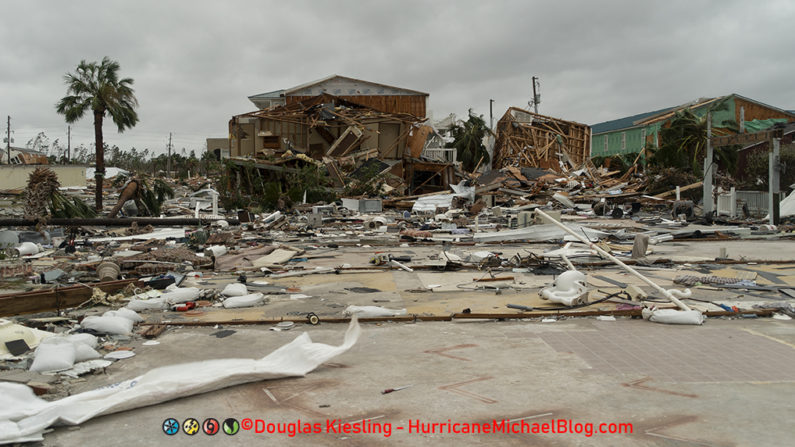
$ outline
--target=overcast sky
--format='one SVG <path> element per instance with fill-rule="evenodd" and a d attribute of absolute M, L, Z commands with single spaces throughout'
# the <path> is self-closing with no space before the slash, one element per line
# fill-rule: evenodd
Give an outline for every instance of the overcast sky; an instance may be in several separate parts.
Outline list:
<path fill-rule="evenodd" d="M 83 59 L 95 61 L 107 55 L 121 64 L 121 75 L 134 78 L 140 121 L 136 127 L 119 135 L 110 122 L 105 125 L 106 143 L 164 152 L 170 131 L 174 134 L 174 147 L 201 150 L 206 137 L 224 137 L 230 116 L 255 110 L 246 96 L 292 86 L 336 74 L 429 92 L 429 108 L 438 119 L 452 112 L 465 117 L 468 107 L 488 119 L 490 98 L 495 99 L 495 122 L 509 106 L 526 107 L 531 95 L 531 75 L 540 76 L 541 113 L 590 124 L 679 104 L 698 98 L 737 93 L 784 109 L 794 109 L 795 1 L 679 1 L 649 2 L 627 1 L 364 1 L 141 1 L 3 1 L 0 22 L 0 110 L 5 134 L 5 115 L 10 115 L 16 146 L 22 146 L 40 131 L 65 142 L 66 124 L 53 105 L 66 93 L 63 77 Z M 73 145 L 93 142 L 92 119 L 89 115 L 73 126 Z"/>

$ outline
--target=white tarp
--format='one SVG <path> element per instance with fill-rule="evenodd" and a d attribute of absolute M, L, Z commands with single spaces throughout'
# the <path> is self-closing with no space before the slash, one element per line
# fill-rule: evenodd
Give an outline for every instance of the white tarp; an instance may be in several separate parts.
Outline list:
<path fill-rule="evenodd" d="M 779 216 L 783 218 L 795 215 L 795 191 L 792 192 L 780 202 L 779 207 Z M 769 219 L 769 213 L 764 219 Z"/>
<path fill-rule="evenodd" d="M 141 234 L 129 236 L 107 237 L 99 237 L 89 238 L 89 242 L 127 241 L 136 240 L 163 239 L 173 238 L 176 239 L 181 239 L 186 237 L 185 230 L 184 228 L 163 228 L 150 233 Z M 169 218 L 164 218 L 163 221 L 167 222 Z"/>
<path fill-rule="evenodd" d="M 8 350 L 5 343 L 15 340 L 21 339 L 25 341 L 30 348 L 36 348 L 43 339 L 53 336 L 53 333 L 39 330 L 20 325 L 6 319 L 0 319 L 0 360 L 11 359 L 16 358 Z"/>
<path fill-rule="evenodd" d="M 77 425 L 94 417 L 151 405 L 183 397 L 212 391 L 245 383 L 278 378 L 303 376 L 334 357 L 345 352 L 355 344 L 361 331 L 355 316 L 347 329 L 342 346 L 332 346 L 320 343 L 313 343 L 307 333 L 302 334 L 294 340 L 260 359 L 222 359 L 202 361 L 155 368 L 140 376 L 118 383 L 50 402 L 36 397 L 31 388 L 23 384 L 0 382 L 0 393 L 3 397 L 3 404 L 0 408 L 0 444 L 39 441 L 43 439 L 43 432 L 49 427 L 55 425 Z"/>
<path fill-rule="evenodd" d="M 407 315 L 407 309 L 390 309 L 378 306 L 361 306 L 349 305 L 344 312 L 345 315 L 357 316 L 363 318 L 372 318 L 383 317 L 402 316 Z"/>
<path fill-rule="evenodd" d="M 458 185 L 450 185 L 454 192 L 455 193 L 428 196 L 418 198 L 415 202 L 412 208 L 412 212 L 424 212 L 428 211 L 435 212 L 437 207 L 450 209 L 454 197 L 464 197 L 473 202 L 475 198 L 475 187 L 470 187 L 464 186 L 463 181 Z"/>
<path fill-rule="evenodd" d="M 105 171 L 104 178 L 109 179 L 117 176 L 121 174 L 125 175 L 129 175 L 129 171 L 120 168 L 114 167 L 105 167 Z M 95 175 L 96 168 L 90 167 L 85 170 L 86 179 L 94 179 Z"/>
<path fill-rule="evenodd" d="M 528 227 L 508 230 L 502 230 L 495 232 L 485 232 L 473 234 L 473 238 L 475 242 L 488 242 L 520 240 L 547 241 L 557 240 L 574 241 L 578 240 L 554 224 L 542 224 L 540 225 L 532 225 Z M 601 238 L 608 236 L 607 233 L 575 224 L 563 224 L 574 231 L 585 236 L 592 241 L 597 241 Z"/>

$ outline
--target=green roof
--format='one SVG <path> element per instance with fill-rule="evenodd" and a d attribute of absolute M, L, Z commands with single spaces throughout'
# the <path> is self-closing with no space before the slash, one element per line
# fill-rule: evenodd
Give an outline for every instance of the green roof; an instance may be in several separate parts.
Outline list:
<path fill-rule="evenodd" d="M 677 108 L 678 107 L 669 107 L 663 109 L 639 114 L 627 117 L 595 124 L 591 126 L 592 133 L 595 135 L 622 129 L 633 127 L 635 122 L 640 121 L 658 114 L 668 112 Z"/>

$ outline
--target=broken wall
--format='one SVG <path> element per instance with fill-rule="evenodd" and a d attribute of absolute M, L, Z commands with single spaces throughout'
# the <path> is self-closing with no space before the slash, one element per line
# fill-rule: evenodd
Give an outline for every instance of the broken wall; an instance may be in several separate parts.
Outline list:
<path fill-rule="evenodd" d="M 549 117 L 518 108 L 511 107 L 497 123 L 497 137 L 495 142 L 492 166 L 495 169 L 511 166 L 520 167 L 534 167 L 561 172 L 561 162 L 569 165 L 580 166 L 590 159 L 590 127 L 584 124 Z"/>
<path fill-rule="evenodd" d="M 39 166 L 33 165 L 5 165 L 0 167 L 0 190 L 24 189 L 28 183 L 29 175 Z M 86 187 L 86 166 L 62 165 L 48 165 L 47 167 L 56 173 L 61 187 Z"/>

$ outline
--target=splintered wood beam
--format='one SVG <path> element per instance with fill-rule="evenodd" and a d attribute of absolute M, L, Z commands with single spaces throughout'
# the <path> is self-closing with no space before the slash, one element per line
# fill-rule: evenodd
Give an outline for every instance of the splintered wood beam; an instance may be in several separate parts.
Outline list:
<path fill-rule="evenodd" d="M 99 283 L 63 287 L 19 293 L 0 295 L 0 316 L 11 316 L 34 313 L 57 311 L 77 306 L 90 299 L 93 293 L 93 288 L 97 288 L 107 293 L 112 294 L 124 288 L 129 284 L 136 283 L 137 279 L 116 280 Z M 140 282 L 138 286 L 144 286 Z"/>
<path fill-rule="evenodd" d="M 525 158 L 530 165 L 536 165 L 537 163 L 529 158 L 527 152 L 528 151 L 520 151 L 520 155 Z"/>

